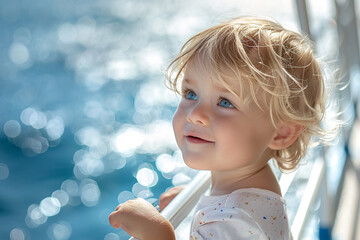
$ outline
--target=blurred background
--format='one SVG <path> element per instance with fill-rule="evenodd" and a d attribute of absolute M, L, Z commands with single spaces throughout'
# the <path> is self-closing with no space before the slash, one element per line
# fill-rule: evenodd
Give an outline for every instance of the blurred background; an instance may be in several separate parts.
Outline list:
<path fill-rule="evenodd" d="M 164 72 L 168 64 L 190 36 L 210 26 L 240 15 L 270 16 L 286 27 L 295 30 L 300 30 L 295 1 L 281 0 L 264 1 L 206 0 L 195 1 L 155 0 L 58 0 L 12 1 L 0 0 L 0 239 L 22 240 L 27 239 L 102 239 L 107 240 L 128 239 L 128 235 L 121 230 L 113 229 L 108 223 L 108 216 L 119 203 L 140 196 L 152 202 L 156 201 L 161 193 L 172 186 L 187 183 L 196 174 L 183 164 L 172 133 L 171 119 L 178 101 L 177 96 L 164 86 Z M 337 27 L 334 21 L 335 10 L 333 1 L 312 1 L 309 7 L 312 31 L 316 33 L 317 51 L 324 61 L 334 65 L 337 54 Z M 312 162 L 310 156 L 304 165 L 293 190 L 285 196 L 289 206 L 289 218 L 293 220 Z M 316 229 L 308 227 L 307 239 L 315 239 Z M 315 214 L 310 226 L 318 222 Z"/>

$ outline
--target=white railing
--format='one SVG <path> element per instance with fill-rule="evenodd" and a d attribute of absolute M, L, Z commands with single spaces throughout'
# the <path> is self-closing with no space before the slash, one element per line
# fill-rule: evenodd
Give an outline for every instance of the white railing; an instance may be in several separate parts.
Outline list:
<path fill-rule="evenodd" d="M 304 232 L 304 229 L 309 216 L 310 211 L 312 206 L 319 195 L 321 185 L 325 182 L 325 178 L 326 174 L 325 175 L 326 167 L 325 160 L 322 158 L 317 158 L 315 162 L 310 176 L 298 209 L 295 216 L 294 220 L 291 226 L 291 231 L 293 235 L 293 239 L 296 240 L 301 239 Z"/>

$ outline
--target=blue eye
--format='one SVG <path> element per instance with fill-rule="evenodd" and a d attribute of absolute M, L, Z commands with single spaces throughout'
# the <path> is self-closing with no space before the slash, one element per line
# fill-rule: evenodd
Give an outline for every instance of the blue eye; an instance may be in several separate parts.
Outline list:
<path fill-rule="evenodd" d="M 186 92 L 185 97 L 186 99 L 193 100 L 197 100 L 197 95 L 192 91 L 190 90 Z"/>
<path fill-rule="evenodd" d="M 219 103 L 219 106 L 227 108 L 235 108 L 231 102 L 226 99 L 221 99 Z"/>

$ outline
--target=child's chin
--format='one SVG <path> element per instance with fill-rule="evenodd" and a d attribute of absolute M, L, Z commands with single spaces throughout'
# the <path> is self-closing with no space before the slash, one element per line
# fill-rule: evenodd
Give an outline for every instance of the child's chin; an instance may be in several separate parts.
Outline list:
<path fill-rule="evenodd" d="M 184 161 L 187 166 L 192 169 L 197 170 L 210 170 L 210 169 L 204 166 L 202 166 L 199 164 L 195 163 L 191 161 Z"/>

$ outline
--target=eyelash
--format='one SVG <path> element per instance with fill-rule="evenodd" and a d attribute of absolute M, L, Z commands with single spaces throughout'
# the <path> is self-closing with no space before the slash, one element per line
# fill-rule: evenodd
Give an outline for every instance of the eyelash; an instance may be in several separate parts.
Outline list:
<path fill-rule="evenodd" d="M 230 102 L 232 101 L 230 101 L 225 98 L 221 98 L 218 104 L 219 106 L 221 102 L 224 101 L 228 102 L 230 105 L 230 106 L 225 107 L 228 108 L 235 108 L 235 106 Z M 224 107 L 223 105 L 222 107 Z"/>
<path fill-rule="evenodd" d="M 225 98 L 221 97 L 220 98 L 217 104 L 218 105 L 225 108 L 236 108 L 232 103 L 232 102 Z M 186 96 L 190 93 L 190 92 L 194 94 L 196 97 L 197 99 L 197 96 L 195 92 L 193 90 L 189 89 L 183 89 L 182 91 L 182 95 L 185 99 L 190 100 L 194 100 L 196 99 L 191 99 Z M 226 107 L 225 106 L 221 106 L 220 103 L 223 101 L 229 102 L 230 106 Z"/>

